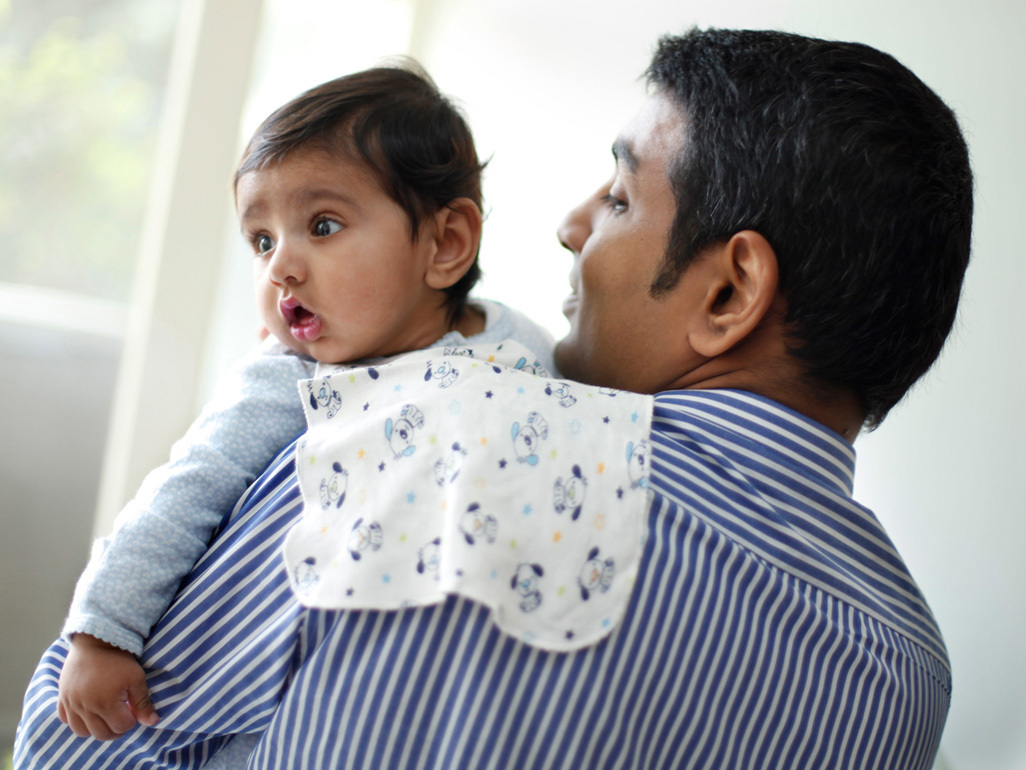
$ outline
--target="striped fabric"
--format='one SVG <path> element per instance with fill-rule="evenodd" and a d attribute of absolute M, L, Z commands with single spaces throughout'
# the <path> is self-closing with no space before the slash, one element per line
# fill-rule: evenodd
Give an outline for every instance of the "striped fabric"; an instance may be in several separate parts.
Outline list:
<path fill-rule="evenodd" d="M 748 393 L 692 390 L 658 395 L 653 426 L 652 502 L 644 557 L 629 614 L 605 641 L 572 654 L 547 653 L 521 644 L 495 630 L 484 607 L 456 596 L 435 607 L 392 612 L 305 611 L 293 601 L 278 555 L 281 539 L 298 514 L 299 499 L 290 449 L 285 451 L 245 496 L 147 643 L 144 658 L 162 729 L 139 728 L 113 744 L 75 738 L 54 716 L 57 676 L 67 648 L 59 641 L 46 653 L 28 691 L 16 748 L 16 768 L 197 768 L 234 733 L 261 733 L 250 768 L 930 768 L 949 706 L 950 676 L 942 640 L 924 600 L 874 516 L 850 500 L 855 455 L 851 447 L 813 422 Z"/>

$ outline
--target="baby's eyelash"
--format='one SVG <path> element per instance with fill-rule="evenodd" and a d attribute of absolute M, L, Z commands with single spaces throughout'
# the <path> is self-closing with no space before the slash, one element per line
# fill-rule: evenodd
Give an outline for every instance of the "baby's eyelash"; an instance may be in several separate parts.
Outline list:
<path fill-rule="evenodd" d="M 319 237 L 325 237 L 340 231 L 344 229 L 344 225 L 335 218 L 328 215 L 319 215 L 313 219 L 312 228 L 312 232 Z M 326 225 L 328 232 L 321 232 L 321 225 Z"/>
<path fill-rule="evenodd" d="M 260 256 L 264 254 L 272 248 L 273 248 L 273 240 L 265 233 L 254 233 L 245 237 L 256 255 Z M 265 239 L 271 243 L 263 248 L 261 246 L 261 241 Z"/>

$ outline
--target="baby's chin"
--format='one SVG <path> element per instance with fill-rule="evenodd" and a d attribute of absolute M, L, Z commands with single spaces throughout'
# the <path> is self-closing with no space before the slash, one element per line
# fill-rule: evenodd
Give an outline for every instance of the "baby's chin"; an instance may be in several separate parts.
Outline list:
<path fill-rule="evenodd" d="M 424 346 L 411 345 L 394 350 L 383 348 L 380 344 L 362 343 L 355 340 L 343 339 L 338 336 L 323 333 L 309 343 L 294 336 L 290 328 L 278 324 L 269 328 L 269 336 L 273 336 L 282 345 L 298 355 L 315 361 L 326 366 L 359 365 L 363 362 L 370 361 L 419 349 Z"/>
<path fill-rule="evenodd" d="M 301 343 L 290 335 L 274 335 L 282 344 L 296 354 L 315 361 L 326 366 L 334 366 L 352 364 L 358 364 L 360 361 L 378 357 L 376 353 L 364 353 L 359 351 L 346 349 L 341 351 L 329 338 L 321 337 L 311 343 Z"/>
<path fill-rule="evenodd" d="M 273 337 L 277 342 L 294 353 L 303 357 L 312 359 L 321 363 L 337 363 L 334 361 L 321 360 L 311 345 L 300 342 L 291 334 L 286 330 L 283 332 L 276 329 L 272 329 L 269 336 Z"/>

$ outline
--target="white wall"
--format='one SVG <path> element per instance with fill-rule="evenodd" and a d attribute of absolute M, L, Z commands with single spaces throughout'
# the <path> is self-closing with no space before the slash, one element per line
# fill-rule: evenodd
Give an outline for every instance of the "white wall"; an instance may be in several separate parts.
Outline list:
<path fill-rule="evenodd" d="M 58 633 L 78 574 L 86 564 L 105 437 L 121 345 L 119 314 L 101 301 L 86 302 L 49 289 L 16 294 L 0 283 L 0 465 L 0 699 L 0 755 L 12 745 L 25 687 L 44 649 Z"/>

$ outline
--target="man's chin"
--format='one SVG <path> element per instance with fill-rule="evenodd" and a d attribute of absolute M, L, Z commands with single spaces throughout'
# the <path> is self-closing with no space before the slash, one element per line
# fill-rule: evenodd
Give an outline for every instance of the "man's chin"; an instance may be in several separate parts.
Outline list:
<path fill-rule="evenodd" d="M 556 343 L 553 354 L 555 364 L 561 377 L 580 382 L 587 382 L 586 375 L 579 359 L 578 352 L 575 348 L 572 338 L 573 332 L 571 334 Z"/>
<path fill-rule="evenodd" d="M 569 346 L 567 341 L 568 337 L 556 342 L 553 353 L 554 361 L 560 376 L 569 378 L 568 366 L 572 368 L 571 356 L 569 354 Z"/>

